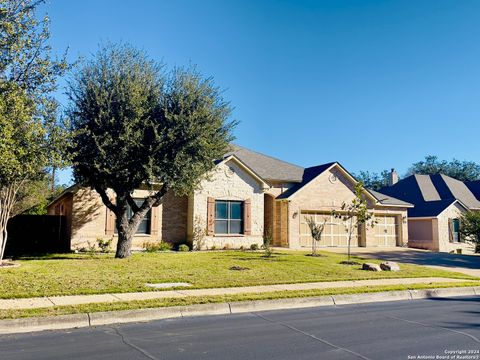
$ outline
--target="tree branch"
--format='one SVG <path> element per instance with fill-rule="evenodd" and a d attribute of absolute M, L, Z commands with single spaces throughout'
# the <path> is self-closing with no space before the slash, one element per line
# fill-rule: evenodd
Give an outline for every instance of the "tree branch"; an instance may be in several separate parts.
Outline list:
<path fill-rule="evenodd" d="M 95 186 L 95 190 L 98 192 L 101 197 L 102 200 L 106 207 L 112 211 L 116 214 L 117 212 L 117 207 L 112 203 L 105 190 L 99 186 Z"/>
<path fill-rule="evenodd" d="M 134 213 L 138 212 L 140 208 L 136 203 L 134 199 L 132 197 L 130 193 L 129 192 L 126 196 L 126 198 L 127 202 Z"/>
<path fill-rule="evenodd" d="M 164 185 L 162 185 L 162 187 L 156 194 L 152 196 L 155 200 L 152 206 L 156 206 L 160 205 L 163 199 L 163 198 L 167 191 L 167 187 Z"/>

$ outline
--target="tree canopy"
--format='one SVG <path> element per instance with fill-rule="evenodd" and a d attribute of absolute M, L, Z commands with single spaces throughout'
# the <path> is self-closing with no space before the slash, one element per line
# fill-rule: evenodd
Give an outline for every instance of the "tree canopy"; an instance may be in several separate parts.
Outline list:
<path fill-rule="evenodd" d="M 52 59 L 49 41 L 48 18 L 37 20 L 36 9 L 44 1 L 22 0 L 0 0 L 0 154 L 0 261 L 2 260 L 7 238 L 7 221 L 20 211 L 29 194 L 25 189 L 45 175 L 45 168 L 60 161 L 60 154 L 52 144 L 58 143 L 62 132 L 58 130 L 57 115 L 58 105 L 51 93 L 56 89 L 56 80 L 68 67 L 63 60 Z"/>
<path fill-rule="evenodd" d="M 441 173 L 461 181 L 471 181 L 480 179 L 480 165 L 472 161 L 462 161 L 455 159 L 450 161 L 444 160 L 439 160 L 437 156 L 429 155 L 424 160 L 414 163 L 408 171 L 407 175 L 415 174 L 432 175 L 439 174 Z"/>
<path fill-rule="evenodd" d="M 145 52 L 127 44 L 108 44 L 101 47 L 92 59 L 83 62 L 70 81 L 69 88 L 71 129 L 74 139 L 72 149 L 74 177 L 79 183 L 94 188 L 101 196 L 104 203 L 116 215 L 119 238 L 116 257 L 130 256 L 131 239 L 141 220 L 152 206 L 160 204 L 166 191 L 172 191 L 179 195 L 189 194 L 204 176 L 214 167 L 214 160 L 222 157 L 232 139 L 231 131 L 235 123 L 229 120 L 231 110 L 229 104 L 223 100 L 220 90 L 215 86 L 211 78 L 205 78 L 195 69 L 177 68 L 167 73 L 164 66 L 149 58 Z M 132 192 L 142 186 L 151 190 L 151 195 L 147 197 L 141 206 L 137 206 L 132 197 Z M 127 218 L 127 206 L 131 207 L 133 214 L 132 219 Z M 108 193 L 109 188 L 114 191 L 114 200 Z"/>
<path fill-rule="evenodd" d="M 374 190 L 378 190 L 383 187 L 388 186 L 389 182 L 389 171 L 384 169 L 381 173 L 377 173 L 368 171 L 361 171 L 358 173 L 354 174 L 354 177 L 363 184 L 365 188 Z"/>

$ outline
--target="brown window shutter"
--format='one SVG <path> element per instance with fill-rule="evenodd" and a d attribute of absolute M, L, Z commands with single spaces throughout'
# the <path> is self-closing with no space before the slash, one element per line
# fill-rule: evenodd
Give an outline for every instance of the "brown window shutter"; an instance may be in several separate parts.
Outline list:
<path fill-rule="evenodd" d="M 214 234 L 215 222 L 215 199 L 211 197 L 207 197 L 207 235 L 212 235 Z"/>
<path fill-rule="evenodd" d="M 110 209 L 106 208 L 106 215 L 105 234 L 107 236 L 112 236 L 114 235 L 115 223 L 115 215 Z"/>
<path fill-rule="evenodd" d="M 150 234 L 153 236 L 157 236 L 158 234 L 158 220 L 159 206 L 154 206 L 156 207 L 152 207 L 151 211 L 150 230 Z"/>
<path fill-rule="evenodd" d="M 244 234 L 247 235 L 251 235 L 251 199 L 246 199 L 244 202 Z"/>

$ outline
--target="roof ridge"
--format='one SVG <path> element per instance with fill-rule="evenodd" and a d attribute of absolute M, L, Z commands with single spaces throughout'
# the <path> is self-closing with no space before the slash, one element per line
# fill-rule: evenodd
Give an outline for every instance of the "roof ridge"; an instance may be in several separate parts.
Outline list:
<path fill-rule="evenodd" d="M 242 150 L 246 150 L 256 154 L 270 158 L 274 160 L 282 162 L 289 165 L 294 166 L 300 169 L 305 169 L 305 167 L 282 160 L 273 156 L 262 153 L 245 147 L 234 143 L 231 144 L 241 149 Z"/>

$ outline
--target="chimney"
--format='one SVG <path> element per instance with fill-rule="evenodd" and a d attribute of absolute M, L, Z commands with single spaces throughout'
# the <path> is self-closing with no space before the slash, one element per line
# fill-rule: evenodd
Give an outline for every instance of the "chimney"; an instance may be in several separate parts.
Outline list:
<path fill-rule="evenodd" d="M 398 181 L 399 180 L 398 173 L 394 170 L 396 169 L 392 168 L 390 173 L 389 174 L 388 185 L 390 186 L 395 185 Z"/>

